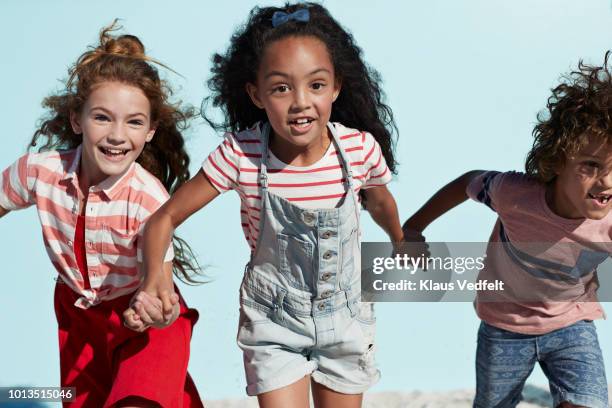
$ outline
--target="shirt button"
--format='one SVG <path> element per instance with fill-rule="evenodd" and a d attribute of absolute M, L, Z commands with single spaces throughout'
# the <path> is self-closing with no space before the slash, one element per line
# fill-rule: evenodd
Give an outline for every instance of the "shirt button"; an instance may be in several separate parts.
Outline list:
<path fill-rule="evenodd" d="M 325 281 L 329 280 L 332 275 L 331 273 L 327 272 L 325 272 L 321 277 L 322 280 Z"/>
<path fill-rule="evenodd" d="M 318 305 L 318 309 L 321 311 L 323 311 L 325 308 L 325 303 L 321 303 Z"/>
<path fill-rule="evenodd" d="M 321 297 L 325 299 L 331 297 L 333 293 L 331 290 L 327 290 L 323 292 L 322 291 Z"/>
<path fill-rule="evenodd" d="M 73 246 L 73 242 L 72 241 L 68 241 L 67 244 L 70 248 L 71 247 Z"/>
<path fill-rule="evenodd" d="M 325 231 L 321 236 L 321 238 L 326 239 L 330 238 L 332 236 L 332 232 L 328 230 L 329 231 Z"/>
<path fill-rule="evenodd" d="M 323 259 L 328 260 L 333 256 L 333 255 L 332 251 L 326 251 L 323 255 Z"/>

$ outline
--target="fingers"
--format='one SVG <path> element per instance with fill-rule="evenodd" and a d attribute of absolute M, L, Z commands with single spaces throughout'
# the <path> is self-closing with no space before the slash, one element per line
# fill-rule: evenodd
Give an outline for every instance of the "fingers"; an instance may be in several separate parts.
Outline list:
<path fill-rule="evenodd" d="M 129 329 L 139 332 L 145 331 L 148 327 L 140 318 L 134 309 L 129 308 L 123 312 L 124 324 Z"/>
<path fill-rule="evenodd" d="M 145 324 L 152 325 L 163 323 L 164 319 L 162 308 L 162 302 L 157 298 L 143 291 L 141 291 L 135 296 L 133 305 L 132 306 Z"/>

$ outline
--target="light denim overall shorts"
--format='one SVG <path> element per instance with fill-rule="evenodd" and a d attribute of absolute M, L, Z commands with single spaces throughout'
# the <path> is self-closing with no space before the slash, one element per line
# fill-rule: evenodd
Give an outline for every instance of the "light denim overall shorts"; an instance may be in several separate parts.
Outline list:
<path fill-rule="evenodd" d="M 312 210 L 299 207 L 269 191 L 267 175 L 268 149 L 270 127 L 267 122 L 262 129 L 262 156 L 259 180 L 261 188 L 262 208 L 257 245 L 246 268 L 240 291 L 240 317 L 237 341 L 243 353 L 248 395 L 255 395 L 281 388 L 310 375 L 314 381 L 338 392 L 359 395 L 379 380 L 380 374 L 374 363 L 375 318 L 372 303 L 360 303 L 360 271 L 359 206 L 353 190 L 353 179 L 348 159 L 341 147 L 334 126 L 328 123 L 345 176 L 346 195 L 337 208 Z"/>

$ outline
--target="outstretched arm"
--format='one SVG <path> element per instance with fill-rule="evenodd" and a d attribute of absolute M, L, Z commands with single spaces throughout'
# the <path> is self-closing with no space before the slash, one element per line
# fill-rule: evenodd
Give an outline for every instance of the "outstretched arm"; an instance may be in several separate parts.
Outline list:
<path fill-rule="evenodd" d="M 444 186 L 437 192 L 413 215 L 404 223 L 403 228 L 406 240 L 410 241 L 414 240 L 415 235 L 420 235 L 427 226 L 442 215 L 451 209 L 464 202 L 468 198 L 466 190 L 471 181 L 476 177 L 482 174 L 483 170 L 475 170 L 466 173 Z"/>
<path fill-rule="evenodd" d="M 164 263 L 164 257 L 169 246 L 175 229 L 191 215 L 213 200 L 219 193 L 212 185 L 201 169 L 194 177 L 178 189 L 166 203 L 162 206 L 147 220 L 144 232 L 143 255 L 143 265 L 145 278 L 140 290 L 136 293 L 132 301 L 133 308 L 128 309 L 124 314 L 126 325 L 135 330 L 143 330 L 150 325 L 158 327 L 171 324 L 177 317 L 178 297 L 174 292 L 171 263 Z M 136 317 L 134 309 L 145 311 Z M 161 307 L 161 313 L 155 313 L 154 307 Z"/>

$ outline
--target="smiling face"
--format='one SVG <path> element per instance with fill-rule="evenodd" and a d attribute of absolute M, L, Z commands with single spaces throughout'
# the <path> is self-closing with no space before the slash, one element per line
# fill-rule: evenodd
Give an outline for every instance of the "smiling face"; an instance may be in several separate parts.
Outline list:
<path fill-rule="evenodd" d="M 336 78 L 333 64 L 325 44 L 315 37 L 308 36 L 282 38 L 271 43 L 266 48 L 258 70 L 256 84 L 247 84 L 247 91 L 254 104 L 265 111 L 274 133 L 274 142 L 280 150 L 297 152 L 324 145 L 328 139 L 326 126 L 330 118 L 332 106 L 340 91 L 340 85 Z"/>
<path fill-rule="evenodd" d="M 103 82 L 94 86 L 81 111 L 71 115 L 71 123 L 74 133 L 83 135 L 81 164 L 79 178 L 84 182 L 86 187 L 96 185 L 108 177 L 123 174 L 139 156 L 143 149 L 146 142 L 151 140 L 155 131 L 151 124 L 150 102 L 146 96 L 140 88 L 117 82 Z"/>
<path fill-rule="evenodd" d="M 557 171 L 557 176 L 553 183 L 549 203 L 555 212 L 562 217 L 575 219 L 584 218 L 599 220 L 607 216 L 612 207 L 612 145 L 606 141 L 592 141 L 576 154 L 567 158 L 561 169 Z"/>

